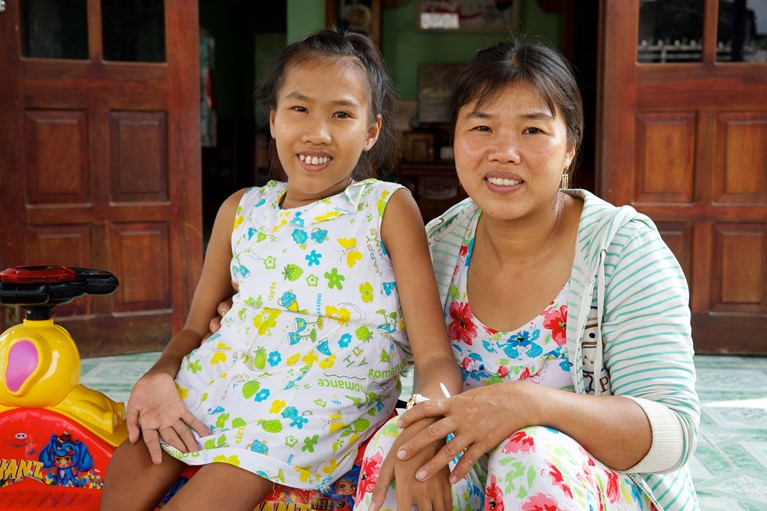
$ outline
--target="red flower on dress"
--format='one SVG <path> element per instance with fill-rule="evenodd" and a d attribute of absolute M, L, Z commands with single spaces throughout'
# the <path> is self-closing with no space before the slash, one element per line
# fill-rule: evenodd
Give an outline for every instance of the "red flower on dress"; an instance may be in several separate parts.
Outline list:
<path fill-rule="evenodd" d="M 555 500 L 549 495 L 539 493 L 532 496 L 520 507 L 521 511 L 558 511 L 560 508 Z"/>
<path fill-rule="evenodd" d="M 503 492 L 497 482 L 495 474 L 491 474 L 491 481 L 486 490 L 486 497 L 483 511 L 504 511 Z"/>
<path fill-rule="evenodd" d="M 564 494 L 572 499 L 573 498 L 573 494 L 568 484 L 564 482 L 564 479 L 562 474 L 558 467 L 552 464 L 547 462 L 548 468 L 548 473 L 551 478 L 553 483 L 560 488 Z"/>
<path fill-rule="evenodd" d="M 500 378 L 504 378 L 509 372 L 509 371 L 508 367 L 504 366 L 500 366 L 498 370 L 498 375 Z"/>
<path fill-rule="evenodd" d="M 459 340 L 471 346 L 474 338 L 477 332 L 476 327 L 471 320 L 471 315 L 468 302 L 463 302 L 453 301 L 449 307 L 449 313 L 452 319 L 448 328 L 450 339 L 455 341 Z"/>
<path fill-rule="evenodd" d="M 506 454 L 510 453 L 523 452 L 527 453 L 535 452 L 535 442 L 533 437 L 523 430 L 519 430 L 512 434 L 507 440 L 501 451 Z"/>
<path fill-rule="evenodd" d="M 546 311 L 543 323 L 543 326 L 551 331 L 552 339 L 561 347 L 566 341 L 567 305 L 562 305 L 559 310 L 555 309 L 550 309 Z"/>
<path fill-rule="evenodd" d="M 613 471 L 609 471 L 608 475 L 607 496 L 610 502 L 614 503 L 618 501 L 620 497 L 619 486 L 619 477 L 617 473 Z"/>
<path fill-rule="evenodd" d="M 377 452 L 373 457 L 363 459 L 361 467 L 357 493 L 354 501 L 358 501 L 362 499 L 366 493 L 371 493 L 375 486 L 378 474 L 380 473 L 383 457 L 381 453 Z"/>

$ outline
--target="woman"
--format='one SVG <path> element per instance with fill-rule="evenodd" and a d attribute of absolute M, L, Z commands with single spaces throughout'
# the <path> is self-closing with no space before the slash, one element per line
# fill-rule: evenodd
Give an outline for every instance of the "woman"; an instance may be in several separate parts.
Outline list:
<path fill-rule="evenodd" d="M 355 510 L 364 509 L 556 509 L 687 510 L 699 508 L 686 463 L 695 449 L 700 413 L 696 392 L 687 285 L 681 269 L 649 218 L 628 207 L 616 208 L 584 190 L 567 190 L 567 178 L 577 154 L 583 130 L 582 104 L 576 81 L 564 57 L 540 42 L 504 42 L 479 52 L 475 60 L 459 75 L 452 99 L 455 163 L 460 183 L 470 197 L 427 225 L 432 258 L 456 360 L 463 367 L 463 392 L 453 396 L 415 396 L 418 404 L 380 430 L 366 449 Z"/>

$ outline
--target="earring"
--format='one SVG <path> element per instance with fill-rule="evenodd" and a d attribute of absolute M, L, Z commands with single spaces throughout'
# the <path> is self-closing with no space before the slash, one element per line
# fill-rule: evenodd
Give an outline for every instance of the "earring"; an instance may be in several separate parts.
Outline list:
<path fill-rule="evenodd" d="M 568 189 L 569 179 L 568 168 L 570 167 L 566 167 L 562 175 L 560 189 L 562 190 L 566 190 Z"/>

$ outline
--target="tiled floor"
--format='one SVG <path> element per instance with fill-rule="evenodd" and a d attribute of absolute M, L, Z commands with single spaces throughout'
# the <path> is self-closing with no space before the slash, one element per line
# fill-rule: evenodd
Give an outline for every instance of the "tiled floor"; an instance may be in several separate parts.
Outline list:
<path fill-rule="evenodd" d="M 699 356 L 695 359 L 698 372 L 697 388 L 703 404 L 701 431 L 697 451 L 691 465 L 702 511 L 764 511 L 767 507 L 767 358 L 731 356 Z M 157 353 L 83 359 L 81 383 L 104 393 L 116 401 L 127 401 L 131 386 L 139 376 L 153 364 L 157 357 Z M 409 380 L 404 383 L 403 395 L 410 395 L 410 384 Z"/>

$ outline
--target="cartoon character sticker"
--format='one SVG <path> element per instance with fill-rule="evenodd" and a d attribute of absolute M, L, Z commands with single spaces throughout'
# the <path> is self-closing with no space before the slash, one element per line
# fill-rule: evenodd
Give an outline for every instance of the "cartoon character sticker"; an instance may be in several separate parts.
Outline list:
<path fill-rule="evenodd" d="M 45 482 L 50 485 L 74 487 L 93 487 L 95 482 L 97 488 L 101 486 L 100 478 L 93 475 L 94 461 L 88 450 L 87 446 L 79 440 L 74 440 L 67 431 L 61 435 L 53 434 L 49 442 L 40 452 L 39 461 L 43 463 L 43 468 L 50 471 L 45 477 Z"/>

